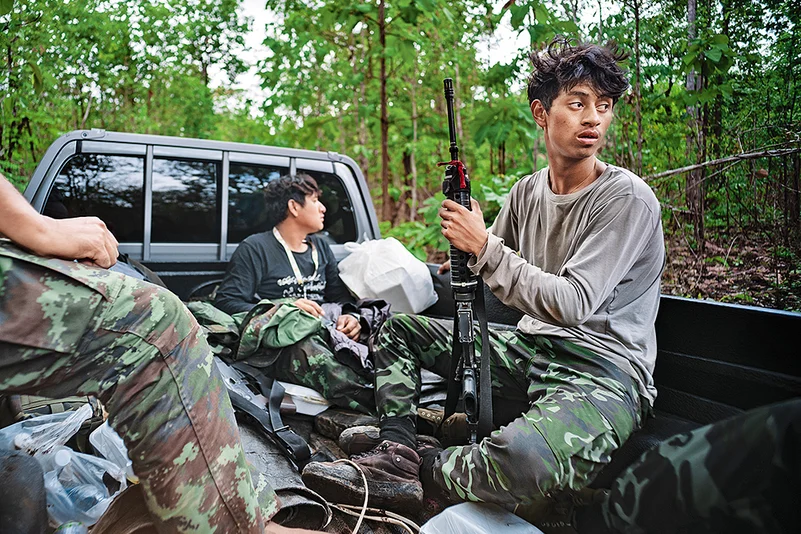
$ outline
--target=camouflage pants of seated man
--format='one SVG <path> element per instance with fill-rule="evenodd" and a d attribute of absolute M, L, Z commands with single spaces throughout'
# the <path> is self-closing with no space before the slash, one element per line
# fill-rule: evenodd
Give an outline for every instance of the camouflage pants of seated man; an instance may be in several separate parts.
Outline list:
<path fill-rule="evenodd" d="M 433 473 L 420 473 L 424 483 L 432 481 L 453 500 L 488 502 L 509 506 L 536 504 L 553 492 L 579 489 L 587 485 L 610 460 L 610 453 L 617 449 L 641 423 L 641 405 L 634 381 L 617 367 L 585 349 L 556 338 L 526 335 L 516 331 L 490 331 L 491 367 L 495 425 L 502 428 L 477 444 L 451 447 L 441 452 L 434 462 Z M 376 347 L 376 397 L 382 437 L 414 447 L 413 437 L 420 386 L 419 372 L 422 367 L 447 377 L 450 367 L 451 343 L 451 322 L 410 315 L 395 315 L 383 325 Z M 477 354 L 482 349 L 477 341 Z"/>
<path fill-rule="evenodd" d="M 369 372 L 355 369 L 361 363 L 353 356 L 353 365 L 348 365 L 339 361 L 332 351 L 331 346 L 322 334 L 313 334 L 290 346 L 269 351 L 265 359 L 275 361 L 264 371 L 270 376 L 279 380 L 302 385 L 318 391 L 321 395 L 335 406 L 352 410 L 371 415 L 375 413 L 375 394 L 372 377 Z M 248 359 L 248 363 L 259 367 L 259 357 Z"/>
<path fill-rule="evenodd" d="M 599 505 L 578 513 L 578 531 L 583 534 L 596 534 L 618 532 L 629 534 L 784 533 L 798 532 L 801 521 L 801 484 L 801 398 L 754 410 L 668 439 L 657 447 L 645 453 L 616 479 L 607 498 Z"/>
<path fill-rule="evenodd" d="M 255 487 L 242 449 L 231 404 L 207 343 L 199 327 L 178 298 L 165 289 L 103 269 L 75 262 L 35 257 L 0 240 L 0 394 L 29 393 L 58 398 L 77 394 L 97 396 L 107 407 L 111 424 L 124 440 L 146 495 L 147 505 L 160 532 L 233 532 L 262 533 L 265 521 L 277 512 L 277 499 L 270 485 L 260 476 Z"/>

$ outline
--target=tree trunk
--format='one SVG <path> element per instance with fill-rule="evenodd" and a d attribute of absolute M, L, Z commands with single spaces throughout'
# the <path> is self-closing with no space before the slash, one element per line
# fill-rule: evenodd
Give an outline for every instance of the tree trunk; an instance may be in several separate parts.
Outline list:
<path fill-rule="evenodd" d="M 688 172 L 685 187 L 686 200 L 692 223 L 694 237 L 699 250 L 703 252 L 705 243 L 704 220 L 703 169 L 696 169 Z M 690 130 L 686 142 L 688 160 L 700 163 L 703 159 L 703 126 L 700 106 L 696 105 L 688 106 L 687 111 L 690 118 L 689 126 Z M 697 0 L 688 0 L 688 42 L 696 38 L 696 20 Z M 687 75 L 686 88 L 688 92 L 695 92 L 700 90 L 701 84 L 700 76 L 692 69 Z"/>
<path fill-rule="evenodd" d="M 367 154 L 367 141 L 368 137 L 366 119 L 360 110 L 363 102 L 365 103 L 366 95 L 367 75 L 361 79 L 359 95 L 357 101 L 356 108 L 358 115 L 359 123 L 358 138 L 361 149 L 359 156 L 359 163 L 367 181 L 369 185 L 369 160 Z M 371 67 L 368 60 L 368 64 L 367 73 L 371 72 Z M 354 73 L 357 71 L 354 67 Z M 362 59 L 365 59 L 363 54 Z"/>
<path fill-rule="evenodd" d="M 500 175 L 506 175 L 506 166 L 505 159 L 506 155 L 505 142 L 502 142 L 498 148 L 498 171 Z"/>
<path fill-rule="evenodd" d="M 388 142 L 388 116 L 386 86 L 387 82 L 386 71 L 386 35 L 385 0 L 380 0 L 379 5 L 379 20 L 380 64 L 380 114 L 381 144 L 381 169 L 382 191 L 382 210 L 383 220 L 388 221 L 392 219 L 392 209 L 391 200 L 389 194 L 389 165 Z"/>
<path fill-rule="evenodd" d="M 599 40 L 603 42 L 603 24 L 602 7 L 603 3 L 602 0 L 598 0 L 598 32 Z"/>
<path fill-rule="evenodd" d="M 460 98 L 460 78 L 459 63 L 455 61 L 454 70 L 454 102 L 456 126 L 456 130 L 458 138 L 458 143 L 463 146 L 465 142 L 464 139 L 464 134 L 462 125 L 461 112 L 462 102 Z"/>
<path fill-rule="evenodd" d="M 416 151 L 418 135 L 418 118 L 416 98 L 417 72 L 416 61 L 413 71 L 413 76 L 411 82 L 411 97 L 412 119 L 412 125 L 413 135 L 410 162 L 412 180 L 411 187 L 411 202 L 409 220 L 414 222 L 417 214 L 418 196 L 417 192 L 418 184 L 418 179 L 416 163 Z"/>

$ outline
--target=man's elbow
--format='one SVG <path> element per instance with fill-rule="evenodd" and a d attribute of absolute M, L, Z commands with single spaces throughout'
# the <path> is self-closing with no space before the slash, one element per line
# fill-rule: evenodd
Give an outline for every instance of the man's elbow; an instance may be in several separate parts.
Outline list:
<path fill-rule="evenodd" d="M 582 325 L 590 319 L 595 312 L 588 299 L 582 298 L 580 295 L 574 294 L 565 296 L 557 301 L 554 305 L 555 312 L 553 317 L 556 319 L 558 326 L 567 327 L 577 327 Z"/>

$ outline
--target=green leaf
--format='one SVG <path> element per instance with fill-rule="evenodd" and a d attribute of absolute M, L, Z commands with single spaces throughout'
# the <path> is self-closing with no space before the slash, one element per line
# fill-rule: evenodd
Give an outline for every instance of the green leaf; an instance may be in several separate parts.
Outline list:
<path fill-rule="evenodd" d="M 723 34 L 716 34 L 711 38 L 711 42 L 715 44 L 723 45 L 727 45 L 729 42 L 729 38 L 727 35 Z"/>
<path fill-rule="evenodd" d="M 37 94 L 41 94 L 43 90 L 43 77 L 41 71 L 38 66 L 34 63 L 29 61 L 28 64 L 32 71 L 32 78 L 33 82 L 34 90 Z"/>
<path fill-rule="evenodd" d="M 705 56 L 715 63 L 719 62 L 723 54 L 722 50 L 718 48 L 714 47 L 709 49 L 705 52 Z"/>
<path fill-rule="evenodd" d="M 10 13 L 13 9 L 14 4 L 14 0 L 0 0 L 0 16 L 6 15 L 6 14 Z"/>
<path fill-rule="evenodd" d="M 549 26 L 537 23 L 539 24 L 530 25 L 528 29 L 530 35 L 532 45 L 533 44 L 549 41 L 553 36 L 553 30 Z"/>
<path fill-rule="evenodd" d="M 516 4 L 509 8 L 511 15 L 511 19 L 510 23 L 513 29 L 518 29 L 522 26 L 525 21 L 525 17 L 529 12 L 528 6 L 520 6 Z"/>
<path fill-rule="evenodd" d="M 436 11 L 436 4 L 435 0 L 416 0 L 415 5 L 427 12 Z"/>
<path fill-rule="evenodd" d="M 412 4 L 400 10 L 401 15 L 401 19 L 407 23 L 412 25 L 416 25 L 418 21 L 419 16 L 423 14 L 423 11 L 419 10 L 416 5 Z"/>
<path fill-rule="evenodd" d="M 561 29 L 562 33 L 573 35 L 579 33 L 579 28 L 575 22 L 568 20 L 570 21 L 561 21 L 557 26 Z"/>

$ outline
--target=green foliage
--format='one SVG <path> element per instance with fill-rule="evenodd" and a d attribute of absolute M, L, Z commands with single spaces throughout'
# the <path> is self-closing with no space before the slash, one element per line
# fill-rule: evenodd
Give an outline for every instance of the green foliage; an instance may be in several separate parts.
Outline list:
<path fill-rule="evenodd" d="M 201 137 L 219 136 L 215 100 L 209 85 L 209 69 L 215 68 L 227 73 L 231 80 L 247 68 L 240 57 L 247 25 L 238 20 L 238 0 L 143 0 L 131 3 L 114 0 L 87 0 L 83 2 L 66 2 L 59 0 L 37 0 L 15 4 L 4 0 L 0 5 L 0 46 L 3 50 L 0 75 L 0 169 L 16 183 L 27 179 L 44 150 L 62 132 L 80 128 L 92 128 Z"/>
<path fill-rule="evenodd" d="M 0 0 L 0 16 L 6 15 L 12 11 L 14 4 L 14 0 Z"/>
<path fill-rule="evenodd" d="M 419 259 L 426 261 L 430 254 L 436 251 L 446 251 L 450 248 L 446 239 L 442 236 L 438 213 L 441 204 L 445 196 L 440 193 L 425 200 L 423 207 L 420 211 L 424 221 L 411 221 L 392 227 L 389 222 L 382 222 L 379 227 L 383 237 L 395 237 L 400 241 Z"/>
<path fill-rule="evenodd" d="M 267 0 L 266 53 L 253 66 L 243 61 L 244 37 L 251 22 L 237 14 L 242 0 L 86 0 L 78 3 L 61 0 L 0 1 L 0 171 L 21 188 L 49 143 L 62 133 L 79 127 L 209 138 L 341 152 L 357 159 L 377 204 L 386 188 L 392 221 L 381 222 L 385 234 L 401 238 L 420 258 L 447 250 L 437 218 L 442 171 L 436 164 L 449 158 L 442 78 L 455 79 L 459 145 L 488 224 L 493 221 L 515 180 L 547 164 L 542 134 L 533 123 L 522 86 L 528 73 L 526 57 L 558 34 L 598 42 L 615 41 L 630 54 L 627 64 L 633 87 L 618 103 L 601 159 L 649 175 L 747 152 L 800 149 L 801 138 L 801 9 L 791 0 L 760 0 L 740 4 L 716 1 L 700 3 L 691 40 L 686 1 L 658 0 L 647 5 L 619 1 L 600 4 L 518 0 L 496 14 L 498 4 L 484 0 L 400 0 L 386 2 L 386 46 L 379 43 L 378 2 Z M 784 307 L 798 305 L 799 274 L 788 269 L 784 249 L 801 258 L 800 157 L 797 152 L 705 167 L 700 189 L 707 239 L 731 242 L 738 234 L 770 241 L 775 271 L 784 273 L 773 290 Z M 688 205 L 687 172 L 647 180 L 662 203 L 666 230 L 702 253 Z M 523 37 L 529 46 L 505 51 L 501 61 L 489 66 L 479 53 L 491 43 L 501 22 Z M 389 183 L 381 183 L 381 83 L 386 85 L 388 113 Z M 255 102 L 232 83 L 252 66 L 258 71 L 265 94 Z M 728 268 L 739 262 L 736 250 L 721 256 Z M 698 75 L 698 90 L 686 89 L 690 72 Z M 706 265 L 719 267 L 721 254 L 715 250 Z M 697 146 L 687 142 L 695 135 L 702 140 Z"/>

